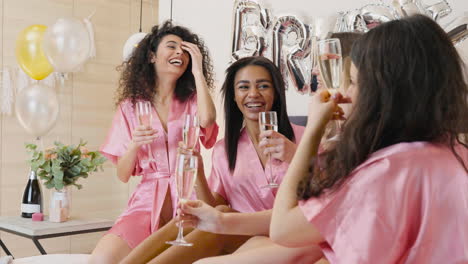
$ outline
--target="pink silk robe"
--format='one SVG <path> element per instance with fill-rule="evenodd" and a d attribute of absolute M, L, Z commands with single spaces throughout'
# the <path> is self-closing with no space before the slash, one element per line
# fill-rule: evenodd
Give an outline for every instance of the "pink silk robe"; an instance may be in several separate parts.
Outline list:
<path fill-rule="evenodd" d="M 253 144 L 245 128 L 243 129 L 239 138 L 236 163 L 236 167 L 231 174 L 229 168 L 224 139 L 217 142 L 213 150 L 212 161 L 212 171 L 208 180 L 211 190 L 219 194 L 230 204 L 232 208 L 240 212 L 255 212 L 272 209 L 276 193 L 276 189 L 264 188 L 260 187 L 268 184 L 267 175 L 269 164 L 266 165 L 266 170 L 264 170 Z M 289 165 L 288 163 L 272 159 L 274 175 L 277 183 L 281 183 Z M 304 127 L 298 126 L 292 124 L 295 136 L 296 144 L 300 141 L 304 131 Z"/>
<path fill-rule="evenodd" d="M 311 198 L 306 201 L 301 201 L 299 205 L 305 216 L 323 236 L 326 242 L 321 244 L 323 251 L 330 263 L 334 264 L 349 263 L 378 263 L 382 264 L 407 263 L 415 264 L 468 263 L 468 174 L 450 150 L 444 146 L 423 142 L 397 144 L 378 151 L 352 172 L 351 177 L 335 192 L 327 192 L 318 198 Z M 457 152 L 468 166 L 468 150 L 458 145 Z"/>
<path fill-rule="evenodd" d="M 141 181 L 129 199 L 127 208 L 116 221 L 115 230 L 110 230 L 126 240 L 130 247 L 134 247 L 158 228 L 161 210 L 168 188 L 172 199 L 172 208 L 176 208 L 177 202 L 177 194 L 173 175 L 175 171 L 175 160 L 177 152 L 178 144 L 182 139 L 183 118 L 184 114 L 197 114 L 196 95 L 184 102 L 174 99 L 172 101 L 167 123 L 167 136 L 165 133 L 156 111 L 152 108 L 152 128 L 158 131 L 159 137 L 155 139 L 151 145 L 152 155 L 156 161 L 149 164 L 145 161 L 148 157 L 148 145 L 142 146 L 138 152 L 136 165 L 132 175 L 142 175 Z M 133 105 L 130 100 L 125 100 L 119 107 L 114 117 L 113 122 L 105 142 L 101 147 L 100 151 L 116 165 L 119 156 L 124 155 L 131 140 L 132 131 L 139 123 Z M 214 123 L 209 129 L 200 128 L 200 140 L 206 148 L 211 148 L 217 140 L 218 126 Z M 117 227 L 120 222 L 127 222 Z"/>

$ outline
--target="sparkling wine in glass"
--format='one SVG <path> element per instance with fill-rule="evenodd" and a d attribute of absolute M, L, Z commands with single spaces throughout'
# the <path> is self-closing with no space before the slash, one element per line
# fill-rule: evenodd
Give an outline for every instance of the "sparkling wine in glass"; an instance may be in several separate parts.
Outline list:
<path fill-rule="evenodd" d="M 152 107 L 150 102 L 148 101 L 138 101 L 136 105 L 136 109 L 139 125 L 145 125 L 143 126 L 151 127 L 152 119 Z M 147 150 L 148 156 L 146 160 L 144 161 L 154 161 L 151 150 L 151 146 L 149 143 L 147 146 Z"/>
<path fill-rule="evenodd" d="M 186 114 L 184 118 L 183 137 L 183 141 L 187 149 L 191 152 L 195 149 L 197 143 L 199 138 L 199 130 L 200 132 L 199 121 L 197 115 L 190 115 Z"/>
<path fill-rule="evenodd" d="M 176 160 L 175 177 L 176 188 L 178 196 L 179 201 L 183 203 L 190 199 L 193 191 L 197 175 L 198 165 L 198 158 L 189 153 L 187 154 L 179 153 Z M 180 246 L 191 246 L 194 244 L 185 241 L 183 234 L 183 227 L 182 222 L 179 225 L 179 229 L 178 234 L 176 240 L 165 242 L 168 244 Z"/>
<path fill-rule="evenodd" d="M 278 130 L 278 124 L 277 115 L 275 111 L 269 111 L 265 112 L 260 112 L 259 115 L 259 121 L 260 131 L 264 131 L 273 130 L 277 132 Z M 267 178 L 268 184 L 264 186 L 261 186 L 261 188 L 278 188 L 279 185 L 276 182 L 273 176 L 273 172 L 271 159 L 271 155 L 269 153 L 268 155 L 269 173 L 267 173 Z"/>
<path fill-rule="evenodd" d="M 322 79 L 329 90 L 330 94 L 336 93 L 340 87 L 342 82 L 342 56 L 340 40 L 335 38 L 330 39 L 325 39 L 317 42 L 317 48 L 318 64 L 320 71 Z M 341 124 L 339 120 L 335 120 L 335 125 L 340 132 L 341 129 Z M 327 139 L 334 141 L 339 140 L 339 131 L 333 138 Z"/>

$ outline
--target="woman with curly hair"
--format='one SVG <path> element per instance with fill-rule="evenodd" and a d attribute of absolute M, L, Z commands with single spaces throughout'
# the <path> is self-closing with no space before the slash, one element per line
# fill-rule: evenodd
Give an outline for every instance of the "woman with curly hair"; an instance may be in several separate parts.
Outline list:
<path fill-rule="evenodd" d="M 151 32 L 139 44 L 129 60 L 119 67 L 122 71 L 116 103 L 118 107 L 109 133 L 100 151 L 116 165 L 118 178 L 124 183 L 128 182 L 131 175 L 142 175 L 142 180 L 132 195 L 125 210 L 116 221 L 114 225 L 98 243 L 92 254 L 91 263 L 117 263 L 142 241 L 172 219 L 175 214 L 177 195 L 174 182 L 175 160 L 179 143 L 182 139 L 183 118 L 185 114 L 198 115 L 200 126 L 200 140 L 206 148 L 211 148 L 216 141 L 218 130 L 215 108 L 209 92 L 213 84 L 212 64 L 202 40 L 188 29 L 180 26 L 173 25 L 171 21 L 167 21 L 160 26 L 154 26 Z M 151 101 L 153 120 L 151 126 L 139 125 L 134 105 L 139 101 Z M 152 157 L 155 161 L 147 161 Z M 201 191 L 209 191 L 207 188 Z"/>
<path fill-rule="evenodd" d="M 237 60 L 226 69 L 226 77 L 221 89 L 224 105 L 225 127 L 225 137 L 217 142 L 213 148 L 211 174 L 208 180 L 213 195 L 197 196 L 215 214 L 223 212 L 230 216 L 222 223 L 212 223 L 208 225 L 190 225 L 190 219 L 184 223 L 185 229 L 196 228 L 184 238 L 189 242 L 193 243 L 193 247 L 174 247 L 164 250 L 164 239 L 170 239 L 168 229 L 171 225 L 166 225 L 143 242 L 124 259 L 120 264 L 141 264 L 145 263 L 158 264 L 168 263 L 173 264 L 188 264 L 201 259 L 229 254 L 246 247 L 245 243 L 252 235 L 262 235 L 267 236 L 271 212 L 277 189 L 263 188 L 268 182 L 268 168 L 272 165 L 276 182 L 280 183 L 296 150 L 296 142 L 300 141 L 304 128 L 290 123 L 287 112 L 284 81 L 280 71 L 271 61 L 263 57 L 247 57 Z M 306 247 L 299 249 L 275 248 L 265 254 L 277 253 L 275 260 L 265 263 L 276 263 L 286 259 L 303 261 L 320 258 L 321 254 L 319 247 Z M 265 111 L 276 111 L 279 125 L 277 130 L 261 131 L 259 124 L 259 113 Z M 264 245 L 263 241 L 249 241 L 249 245 Z M 244 261 L 229 262 L 226 258 L 220 257 L 228 263 L 244 263 Z M 269 154 L 273 160 L 269 162 Z"/>

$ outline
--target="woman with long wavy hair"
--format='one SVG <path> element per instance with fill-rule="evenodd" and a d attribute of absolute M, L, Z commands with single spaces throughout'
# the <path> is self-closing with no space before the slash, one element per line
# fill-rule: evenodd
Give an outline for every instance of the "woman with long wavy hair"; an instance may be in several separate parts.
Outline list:
<path fill-rule="evenodd" d="M 353 107 L 350 117 L 345 123 L 340 142 L 332 149 L 317 156 L 317 149 L 325 127 L 337 109 L 340 96 L 330 97 L 326 91 L 310 98 L 308 123 L 291 165 L 279 190 L 275 202 L 270 230 L 270 235 L 273 241 L 283 246 L 294 247 L 313 244 L 319 245 L 330 263 L 468 263 L 468 146 L 462 142 L 468 138 L 468 88 L 463 76 L 463 62 L 447 35 L 439 25 L 426 16 L 419 15 L 408 18 L 387 22 L 371 30 L 355 43 L 352 50 L 351 84 Z"/>
<path fill-rule="evenodd" d="M 142 241 L 173 218 L 177 204 L 177 194 L 174 182 L 175 160 L 179 144 L 182 139 L 183 118 L 185 114 L 198 115 L 200 127 L 200 140 L 205 147 L 210 148 L 216 141 L 218 127 L 215 122 L 216 113 L 209 91 L 213 84 L 212 64 L 206 48 L 199 37 L 186 28 L 174 25 L 169 20 L 161 25 L 153 27 L 151 31 L 138 45 L 129 60 L 120 67 L 122 72 L 116 103 L 118 107 L 109 133 L 101 149 L 102 153 L 117 165 L 117 177 L 125 184 L 132 175 L 142 175 L 141 181 L 132 195 L 125 210 L 116 221 L 114 225 L 98 243 L 91 257 L 91 263 L 117 263 Z M 135 106 L 138 101 L 147 101 L 151 103 L 153 120 L 151 126 L 139 125 Z M 198 192 L 209 192 L 208 187 Z M 148 161 L 151 157 L 155 161 Z"/>

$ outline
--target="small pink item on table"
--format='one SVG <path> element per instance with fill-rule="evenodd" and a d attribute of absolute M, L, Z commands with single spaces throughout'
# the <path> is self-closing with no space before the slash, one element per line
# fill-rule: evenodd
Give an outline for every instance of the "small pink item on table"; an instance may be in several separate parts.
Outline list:
<path fill-rule="evenodd" d="M 33 213 L 32 217 L 32 221 L 43 221 L 44 217 L 43 213 Z"/>

